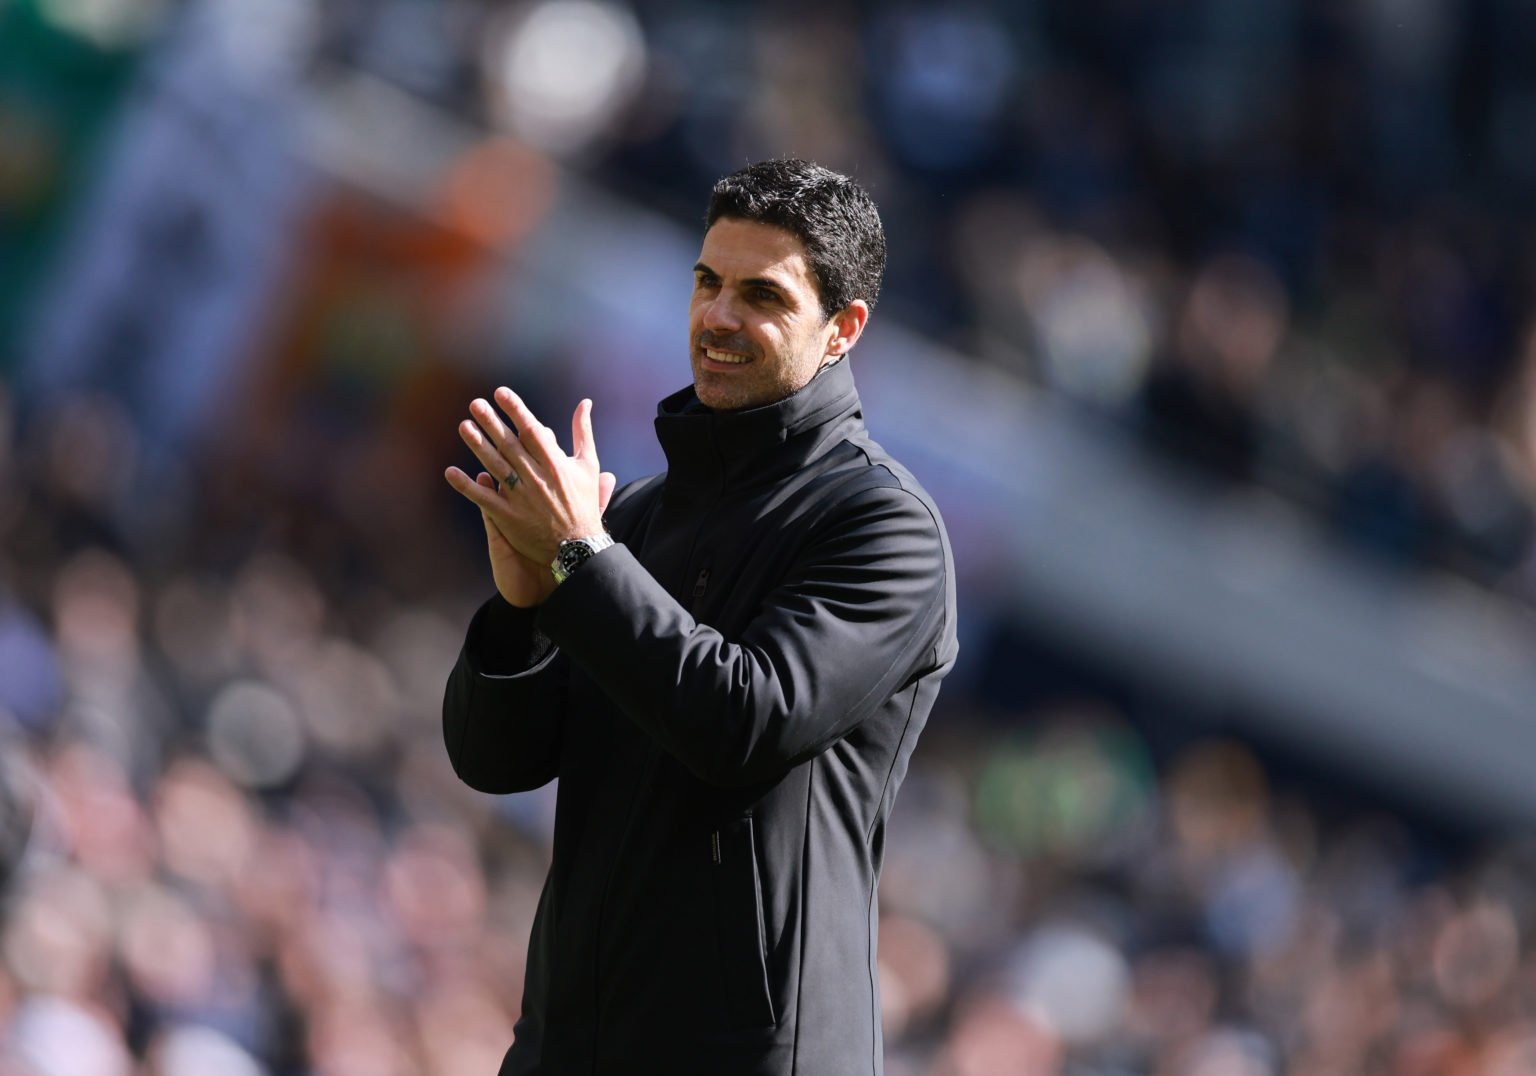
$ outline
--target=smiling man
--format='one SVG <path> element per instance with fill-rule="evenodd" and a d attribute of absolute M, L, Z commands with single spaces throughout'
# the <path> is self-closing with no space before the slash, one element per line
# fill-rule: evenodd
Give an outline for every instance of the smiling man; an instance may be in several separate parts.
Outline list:
<path fill-rule="evenodd" d="M 750 219 L 719 217 L 709 226 L 697 265 L 689 319 L 693 338 L 694 393 L 699 401 L 715 411 L 737 411 L 783 400 L 807 384 L 828 362 L 837 360 L 853 347 L 867 320 L 872 299 L 833 295 L 824 303 L 802 239 L 778 226 Z"/>
<path fill-rule="evenodd" d="M 886 243 L 874 203 L 851 179 L 802 160 L 773 160 L 724 177 L 712 191 L 689 314 L 693 385 L 661 401 L 656 426 L 669 469 L 618 490 L 598 462 L 589 400 L 575 410 L 570 455 L 510 390 L 473 402 L 459 432 L 485 469 L 475 478 L 451 466 L 446 480 L 481 510 L 496 593 L 476 612 L 444 696 L 444 739 L 457 774 L 473 787 L 497 794 L 532 789 L 559 777 L 553 855 L 531 936 L 521 1013 L 501 1074 L 879 1075 L 883 1070 L 876 957 L 878 884 L 888 817 L 916 741 L 956 652 L 953 564 L 939 514 L 921 486 L 867 435 L 847 356 L 866 326 L 882 277 Z"/>

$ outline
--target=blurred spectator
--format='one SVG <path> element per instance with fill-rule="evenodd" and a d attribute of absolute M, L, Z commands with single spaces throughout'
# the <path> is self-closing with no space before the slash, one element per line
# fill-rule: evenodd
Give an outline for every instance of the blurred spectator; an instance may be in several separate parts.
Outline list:
<path fill-rule="evenodd" d="M 453 451 L 451 419 L 492 370 L 514 369 L 534 393 L 565 391 L 591 350 L 618 355 L 612 391 L 632 394 L 653 351 L 604 325 L 624 302 L 648 302 L 654 235 L 637 217 L 605 253 L 620 273 L 570 300 L 586 321 L 573 327 L 532 281 L 493 289 L 571 186 L 557 162 L 632 199 L 691 215 L 704 182 L 751 157 L 798 152 L 856 172 L 897 217 L 885 303 L 924 331 L 1143 435 L 1150 450 L 1218 484 L 1261 482 L 1311 507 L 1343 538 L 1407 568 L 1429 563 L 1536 601 L 1536 310 L 1530 305 L 1536 9 L 1513 0 L 1136 4 L 830 5 L 771 19 L 718 6 L 546 0 L 509 13 L 487 2 L 91 4 L 3 2 L 0 6 L 0 386 L 0 1073 L 27 1076 L 331 1076 L 492 1072 L 511 1033 L 551 824 L 548 792 L 495 800 L 470 793 L 449 772 L 436 725 L 442 684 L 485 576 L 473 556 L 479 520 L 445 516 L 419 481 Z M 1125 711 L 1105 684 L 1065 704 L 1007 705 L 1002 721 L 969 724 L 959 695 L 919 754 L 891 824 L 881 896 L 882 1009 L 891 1076 L 1079 1073 L 1509 1075 L 1536 1071 L 1536 855 L 1528 841 L 1437 840 L 1334 789 L 1325 804 L 1238 739 L 1180 740 L 1177 721 Z M 362 133 L 363 161 L 324 141 L 301 163 L 288 139 L 329 108 Z M 406 128 L 379 121 L 357 73 L 445 110 Z M 51 365 L 21 350 L 43 308 L 56 342 L 83 333 L 100 346 Z M 172 286 L 229 299 L 217 325 L 169 324 L 209 307 L 173 301 Z M 142 261 L 67 260 L 71 222 L 88 219 L 85 251 L 137 252 Z M 126 114 L 147 125 L 125 150 L 110 137 Z M 158 367 L 132 343 L 161 335 Z M 87 301 L 108 278 L 114 303 Z"/>
<path fill-rule="evenodd" d="M 453 780 L 437 741 L 435 694 L 457 646 L 451 616 L 317 576 L 288 556 L 256 550 L 235 565 L 227 583 L 195 561 L 150 568 L 89 545 L 48 563 L 29 589 L 53 597 L 50 620 L 26 618 L 26 668 L 57 669 L 58 685 L 14 731 L 6 768 L 12 870 L 0 952 L 5 1063 L 41 1073 L 183 1072 L 452 1073 L 493 1069 L 517 1014 L 526 928 L 535 910 L 549 833 L 540 797 L 478 797 Z M 1254 751 L 1234 739 L 1195 741 L 1158 755 L 1115 707 L 1091 694 L 982 726 L 955 725 L 917 760 L 891 827 L 882 898 L 882 1005 L 892 1073 L 1211 1072 L 1293 1073 L 1363 1071 L 1378 1058 L 1404 1072 L 1522 1071 L 1536 1028 L 1524 999 L 1536 980 L 1536 859 L 1524 844 L 1494 845 L 1484 857 L 1438 859 L 1412 831 L 1379 815 L 1323 815 L 1272 780 Z M 28 521 L 43 534 L 59 533 L 72 512 L 102 510 L 90 500 Z"/>
<path fill-rule="evenodd" d="M 1289 304 L 1281 284 L 1262 263 L 1239 255 L 1215 258 L 1202 267 L 1191 282 L 1173 326 L 1165 355 L 1143 382 L 1141 405 L 1150 438 L 1171 453 L 1233 481 L 1255 479 L 1264 440 L 1262 397 L 1271 368 L 1288 327 Z"/>

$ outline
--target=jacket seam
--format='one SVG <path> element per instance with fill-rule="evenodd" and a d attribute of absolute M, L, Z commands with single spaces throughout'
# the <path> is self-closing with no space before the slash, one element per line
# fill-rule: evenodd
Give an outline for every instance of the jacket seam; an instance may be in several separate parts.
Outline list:
<path fill-rule="evenodd" d="M 850 712 L 858 710 L 865 706 L 868 701 L 879 689 L 879 683 L 871 686 L 869 690 L 847 708 Z M 941 588 L 923 609 L 923 620 L 937 606 L 942 605 L 946 600 L 945 590 Z M 939 623 L 940 635 L 942 638 L 942 616 Z M 907 657 L 904 651 L 899 657 Z M 913 651 L 914 655 L 922 651 Z"/>
<path fill-rule="evenodd" d="M 876 1050 L 878 1022 L 881 1018 L 878 1009 L 878 995 L 876 949 L 878 940 L 873 931 L 867 929 L 873 925 L 878 889 L 878 874 L 873 869 L 869 873 L 869 885 L 866 927 L 870 940 L 867 945 L 866 961 L 869 968 L 870 984 L 871 1040 L 871 1072 L 877 1072 L 880 1068 Z M 902 745 L 906 742 L 919 692 L 913 690 L 902 732 L 890 762 L 875 808 L 875 814 L 866 830 L 864 843 L 867 849 L 872 838 L 874 824 L 880 813 Z M 933 649 L 936 661 L 938 648 L 936 643 Z"/>
<path fill-rule="evenodd" d="M 877 940 L 872 937 L 871 927 L 877 891 L 877 883 L 871 871 L 866 912 L 866 963 L 869 968 L 871 1029 L 870 1047 L 871 1073 L 879 1072 L 880 1068 L 876 1045 L 879 1040 L 879 1014 L 877 1010 L 877 970 L 875 958 Z"/>
<path fill-rule="evenodd" d="M 820 527 L 847 501 L 879 489 L 902 489 L 899 478 L 881 465 L 872 463 L 864 449 L 852 441 L 843 441 L 863 455 L 865 466 L 828 483 L 830 488 L 818 490 L 815 499 L 815 512 L 807 518 L 804 528 L 807 544 L 811 544 Z M 844 493 L 845 488 L 859 484 L 866 479 L 869 473 L 878 469 L 883 470 L 896 482 L 895 486 L 881 484 L 864 486 L 850 493 Z"/>
<path fill-rule="evenodd" d="M 865 835 L 866 846 L 871 838 L 873 827 L 879 811 L 879 804 L 883 803 L 897 756 L 893 756 L 882 786 L 880 797 L 876 802 L 876 815 L 870 819 Z M 925 615 L 937 605 L 947 602 L 948 583 L 948 564 L 943 564 L 943 584 L 924 611 Z M 938 533 L 943 534 L 932 509 L 912 491 L 899 484 L 900 478 L 885 468 L 898 482 L 898 488 L 905 492 L 925 508 Z M 941 615 L 938 627 L 938 634 L 931 648 L 933 666 L 938 667 L 940 642 L 943 638 L 944 618 Z M 916 704 L 917 693 L 914 692 L 908 711 L 901 738 L 898 745 L 905 740 Z"/>
<path fill-rule="evenodd" d="M 864 835 L 864 842 L 867 847 L 872 838 L 874 825 L 879 816 L 879 807 L 884 801 L 897 760 L 900 756 L 901 745 L 905 743 L 911 724 L 912 716 L 916 708 L 918 693 L 915 689 L 911 697 L 901 736 L 898 740 L 896 750 L 893 754 L 875 806 L 875 814 L 870 820 Z M 935 662 L 937 661 L 938 645 L 931 647 Z"/>
<path fill-rule="evenodd" d="M 790 1076 L 798 1073 L 798 1050 L 803 1023 L 802 1014 L 806 973 L 806 960 L 807 942 L 811 918 L 808 912 L 809 905 L 808 882 L 810 871 L 809 857 L 815 797 L 814 793 L 819 759 L 814 757 L 809 760 L 809 767 L 804 828 L 802 832 L 801 870 L 799 879 L 801 924 L 797 973 L 796 977 L 794 1015 L 795 1026 L 791 1056 Z"/>

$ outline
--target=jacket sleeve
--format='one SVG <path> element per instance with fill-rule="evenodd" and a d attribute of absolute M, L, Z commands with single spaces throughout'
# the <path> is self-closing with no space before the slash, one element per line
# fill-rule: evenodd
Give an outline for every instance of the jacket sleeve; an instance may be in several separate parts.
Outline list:
<path fill-rule="evenodd" d="M 523 791 L 541 786 L 557 775 L 561 745 L 568 663 L 535 628 L 535 611 L 516 608 L 496 594 L 483 604 L 472 619 L 458 659 L 448 678 L 443 705 L 444 741 L 455 772 L 467 784 L 480 791 L 496 793 Z"/>
<path fill-rule="evenodd" d="M 711 626 L 699 623 L 619 544 L 591 559 L 541 606 L 538 625 L 637 724 L 704 781 L 728 787 L 772 780 L 853 730 L 914 675 L 953 660 L 952 646 L 940 646 L 949 613 L 946 554 L 939 523 L 926 505 L 909 491 L 892 486 L 867 490 L 846 501 L 817 533 L 738 639 L 727 639 Z"/>

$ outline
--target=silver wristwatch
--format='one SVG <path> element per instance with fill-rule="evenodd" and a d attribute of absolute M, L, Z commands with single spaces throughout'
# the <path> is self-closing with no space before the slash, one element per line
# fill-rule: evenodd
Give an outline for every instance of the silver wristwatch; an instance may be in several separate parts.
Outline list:
<path fill-rule="evenodd" d="M 615 544 L 611 536 L 604 532 L 595 535 L 570 539 L 561 542 L 557 554 L 549 566 L 557 584 L 562 583 L 585 561 L 599 552 Z"/>

